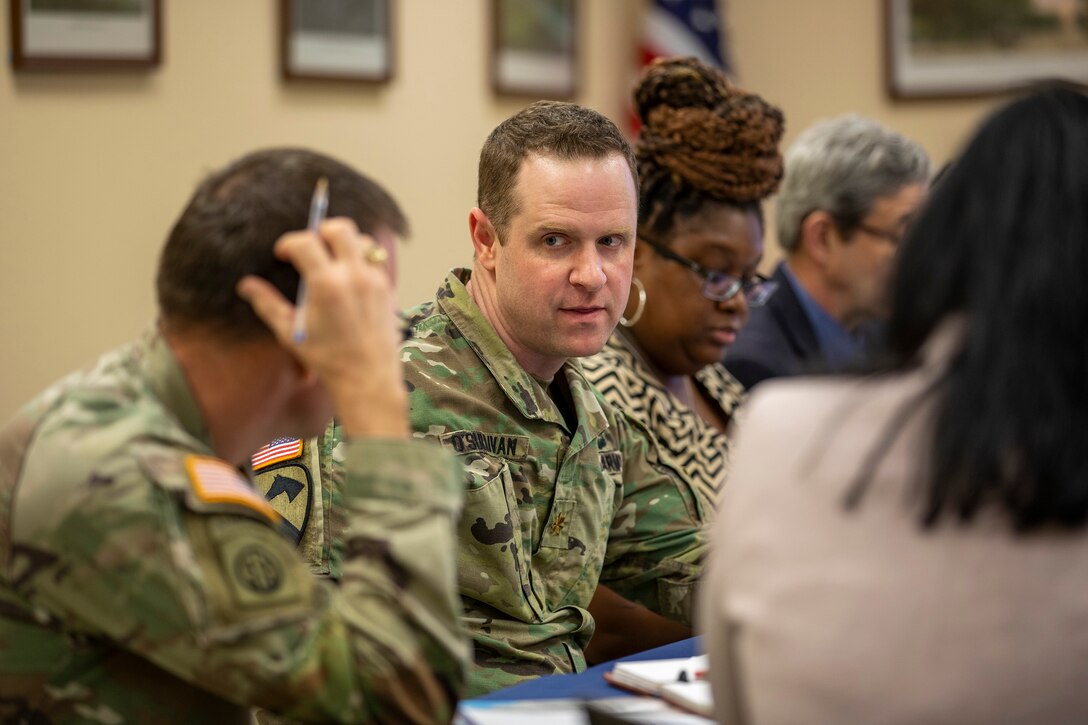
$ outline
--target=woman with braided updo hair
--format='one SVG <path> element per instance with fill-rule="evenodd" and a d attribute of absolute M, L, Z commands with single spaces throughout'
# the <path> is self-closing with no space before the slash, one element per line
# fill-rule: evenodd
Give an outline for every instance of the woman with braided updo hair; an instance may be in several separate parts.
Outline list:
<path fill-rule="evenodd" d="M 722 73 L 692 58 L 660 59 L 648 66 L 633 96 L 643 128 L 635 146 L 641 183 L 637 235 L 631 297 L 619 327 L 602 353 L 582 361 L 587 374 L 608 400 L 646 426 L 660 445 L 690 472 L 704 520 L 712 517 L 717 492 L 726 472 L 728 449 L 726 428 L 743 395 L 743 388 L 719 362 L 747 319 L 749 306 L 761 304 L 773 289 L 755 272 L 763 253 L 761 201 L 775 190 L 783 171 L 778 145 L 783 131 L 783 114 L 758 96 L 734 87 Z"/>

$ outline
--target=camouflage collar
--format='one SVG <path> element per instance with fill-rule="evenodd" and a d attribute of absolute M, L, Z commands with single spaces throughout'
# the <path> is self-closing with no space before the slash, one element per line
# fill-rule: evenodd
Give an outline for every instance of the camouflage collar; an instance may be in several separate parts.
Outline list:
<path fill-rule="evenodd" d="M 527 418 L 546 420 L 566 427 L 562 415 L 543 386 L 521 367 L 469 294 L 466 285 L 471 276 L 471 269 L 455 268 L 447 276 L 437 295 L 437 305 L 472 348 L 507 396 Z M 557 374 L 565 375 L 576 402 L 579 420 L 579 432 L 588 440 L 592 440 L 608 426 L 599 396 L 586 378 L 577 360 L 567 360 Z"/>
<path fill-rule="evenodd" d="M 211 441 L 195 398 L 174 355 L 159 331 L 152 331 L 145 335 L 138 344 L 142 347 L 141 366 L 150 387 L 166 409 L 170 411 L 189 434 L 203 442 L 211 449 Z"/>

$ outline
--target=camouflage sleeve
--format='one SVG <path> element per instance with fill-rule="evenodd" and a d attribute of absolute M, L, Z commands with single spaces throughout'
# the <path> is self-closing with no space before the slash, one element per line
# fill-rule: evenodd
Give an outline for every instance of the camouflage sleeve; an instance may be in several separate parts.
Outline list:
<path fill-rule="evenodd" d="M 687 479 L 662 459 L 658 448 L 642 428 L 625 416 L 619 416 L 618 425 L 622 428 L 623 454 L 623 499 L 611 523 L 608 545 L 600 582 L 622 596 L 667 617 L 691 625 L 694 602 L 694 590 L 707 549 L 707 537 L 703 527 L 699 501 Z"/>
<path fill-rule="evenodd" d="M 311 575 L 287 539 L 255 517 L 204 510 L 166 485 L 149 486 L 136 471 L 117 481 L 113 500 L 63 524 L 54 543 L 57 553 L 71 562 L 67 576 L 41 580 L 35 599 L 87 634 L 106 637 L 186 681 L 236 703 L 257 706 L 299 720 L 370 722 L 433 722 L 451 719 L 467 663 L 467 652 L 458 630 L 454 527 L 460 508 L 462 474 L 449 456 L 437 448 L 417 441 L 357 440 L 343 442 L 346 471 L 341 504 L 348 514 L 342 542 L 343 570 L 339 586 Z"/>
<path fill-rule="evenodd" d="M 345 456 L 348 449 L 342 438 L 341 426 L 334 420 L 319 439 L 319 465 L 322 491 L 328 513 L 329 561 L 329 575 L 338 581 L 342 575 L 344 552 L 344 532 L 349 521 L 342 499 L 345 486 L 345 480 L 348 474 Z"/>

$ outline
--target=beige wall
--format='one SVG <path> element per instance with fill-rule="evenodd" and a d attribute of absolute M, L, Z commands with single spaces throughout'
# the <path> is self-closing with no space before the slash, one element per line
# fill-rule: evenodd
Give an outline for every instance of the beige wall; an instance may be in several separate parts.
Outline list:
<path fill-rule="evenodd" d="M 476 155 L 486 132 L 525 101 L 493 98 L 486 76 L 488 0 L 398 0 L 395 28 L 396 76 L 391 84 L 375 87 L 313 83 L 283 84 L 278 77 L 274 0 L 166 0 L 164 65 L 151 73 L 131 75 L 31 75 L 0 71 L 0 304 L 1 355 L 0 419 L 59 375 L 138 333 L 153 317 L 152 277 L 158 249 L 192 187 L 205 172 L 254 147 L 275 144 L 305 145 L 335 154 L 378 178 L 402 201 L 415 232 L 401 253 L 401 300 L 410 304 L 429 297 L 445 269 L 470 259 L 465 220 L 474 198 Z M 727 0 L 735 58 L 743 83 L 782 106 L 788 119 L 787 139 L 815 119 L 850 110 L 872 115 L 919 139 L 942 162 L 992 101 L 890 103 L 883 90 L 878 0 Z M 587 0 L 581 3 L 582 92 L 578 100 L 621 121 L 641 6 L 634 0 Z M 8 15 L 1 13 L 0 35 L 8 42 Z"/>
<path fill-rule="evenodd" d="M 466 216 L 475 199 L 475 167 L 480 144 L 493 126 L 528 102 L 524 99 L 495 99 L 487 82 L 488 4 L 485 0 L 397 0 L 395 21 L 396 65 L 394 82 L 380 87 L 304 82 L 285 84 L 278 77 L 276 1 L 272 0 L 166 0 L 164 62 L 155 72 L 123 76 L 15 74 L 6 68 L 0 72 L 0 240 L 0 336 L 3 361 L 0 383 L 0 420 L 53 379 L 136 334 L 153 319 L 152 280 L 159 246 L 194 185 L 206 172 L 255 147 L 276 144 L 306 145 L 341 157 L 379 179 L 403 205 L 413 224 L 412 239 L 402 249 L 400 265 L 401 300 L 409 304 L 430 297 L 447 268 L 470 261 Z M 584 74 L 579 101 L 620 119 L 630 68 L 629 39 L 635 36 L 637 6 L 627 0 L 596 0 L 583 4 L 581 39 Z M 9 14 L 0 12 L 0 34 L 7 45 Z"/>
<path fill-rule="evenodd" d="M 786 118 L 784 149 L 795 136 L 815 121 L 853 111 L 874 118 L 922 144 L 930 154 L 936 169 L 954 155 L 965 137 L 988 111 L 1004 100 L 999 97 L 968 99 L 911 101 L 893 100 L 884 89 L 884 0 L 726 0 L 734 63 L 741 83 L 782 108 Z M 768 269 L 781 253 L 770 244 L 764 255 Z M 773 204 L 768 206 L 769 235 L 773 237 Z"/>

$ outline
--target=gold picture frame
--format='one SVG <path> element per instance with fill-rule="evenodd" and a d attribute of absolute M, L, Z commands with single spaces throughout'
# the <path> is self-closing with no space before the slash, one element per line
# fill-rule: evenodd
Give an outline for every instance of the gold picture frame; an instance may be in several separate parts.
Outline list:
<path fill-rule="evenodd" d="M 890 94 L 899 99 L 974 96 L 1011 91 L 1043 81 L 1060 80 L 1082 85 L 1088 82 L 1088 0 L 1009 0 L 1005 2 L 978 3 L 971 0 L 886 0 L 887 83 Z"/>
<path fill-rule="evenodd" d="M 578 88 L 577 31 L 576 0 L 491 0 L 492 32 L 491 75 L 495 93 L 558 100 L 571 100 L 576 96 Z"/>
<path fill-rule="evenodd" d="M 10 0 L 11 18 L 12 63 L 15 70 L 48 71 L 123 70 L 153 68 L 161 63 L 162 19 L 161 0 Z"/>
<path fill-rule="evenodd" d="M 392 36 L 393 18 L 393 0 L 281 0 L 281 73 L 284 78 L 294 80 L 331 80 L 376 83 L 388 82 L 393 77 L 394 51 Z"/>

